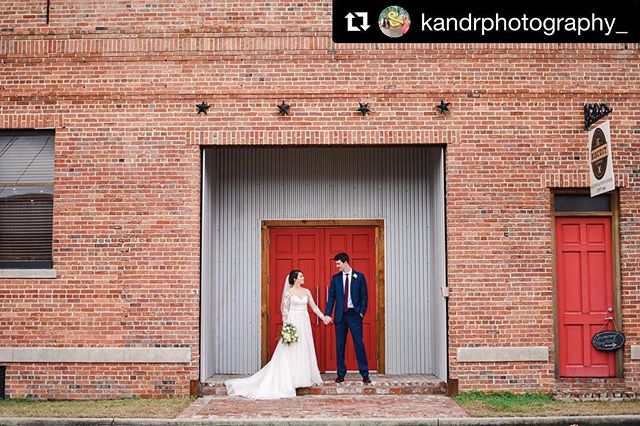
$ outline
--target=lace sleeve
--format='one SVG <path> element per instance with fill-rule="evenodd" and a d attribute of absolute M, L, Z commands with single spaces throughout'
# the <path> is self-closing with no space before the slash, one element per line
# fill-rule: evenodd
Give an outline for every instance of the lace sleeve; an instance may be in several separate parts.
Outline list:
<path fill-rule="evenodd" d="M 287 292 L 283 297 L 281 305 L 281 311 L 283 322 L 283 323 L 287 321 L 289 311 L 290 307 L 290 294 Z"/>
<path fill-rule="evenodd" d="M 324 315 L 315 303 L 310 291 L 308 291 L 309 303 L 310 304 L 313 311 L 319 318 L 324 319 L 325 316 Z"/>

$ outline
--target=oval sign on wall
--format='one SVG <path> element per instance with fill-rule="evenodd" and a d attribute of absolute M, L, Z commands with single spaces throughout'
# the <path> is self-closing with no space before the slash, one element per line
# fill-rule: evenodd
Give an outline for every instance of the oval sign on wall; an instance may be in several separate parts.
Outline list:
<path fill-rule="evenodd" d="M 618 331 L 604 331 L 595 334 L 592 339 L 592 344 L 597 350 L 604 351 L 614 351 L 623 347 L 625 342 L 625 338 L 624 334 Z"/>
<path fill-rule="evenodd" d="M 595 176 L 599 181 L 603 178 L 607 168 L 608 156 L 609 156 L 606 136 L 601 128 L 596 128 L 593 134 L 591 145 L 591 167 Z"/>

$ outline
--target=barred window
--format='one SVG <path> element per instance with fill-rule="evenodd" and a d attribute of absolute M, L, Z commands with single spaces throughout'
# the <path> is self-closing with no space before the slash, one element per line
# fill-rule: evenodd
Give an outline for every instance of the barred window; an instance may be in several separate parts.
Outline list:
<path fill-rule="evenodd" d="M 54 165 L 54 131 L 28 131 L 0 131 L 0 269 L 49 269 L 53 268 L 52 252 L 53 187 Z"/>

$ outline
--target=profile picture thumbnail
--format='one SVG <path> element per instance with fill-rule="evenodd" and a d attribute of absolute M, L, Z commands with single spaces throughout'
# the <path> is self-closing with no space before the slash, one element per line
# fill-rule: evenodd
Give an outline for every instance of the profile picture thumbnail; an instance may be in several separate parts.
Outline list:
<path fill-rule="evenodd" d="M 397 38 L 402 36 L 408 32 L 411 22 L 408 12 L 403 8 L 399 6 L 388 6 L 380 13 L 378 22 L 380 30 L 387 36 L 393 38 Z"/>

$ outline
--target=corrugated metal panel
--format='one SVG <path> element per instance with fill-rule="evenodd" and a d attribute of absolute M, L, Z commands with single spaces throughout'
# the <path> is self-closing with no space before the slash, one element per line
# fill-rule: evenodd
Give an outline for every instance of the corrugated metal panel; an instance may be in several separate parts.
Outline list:
<path fill-rule="evenodd" d="M 201 291 L 201 320 L 200 347 L 201 351 L 200 364 L 200 380 L 205 381 L 211 374 L 214 370 L 214 359 L 215 354 L 213 348 L 214 339 L 213 338 L 213 315 L 215 311 L 212 307 L 214 306 L 212 279 L 212 272 L 213 262 L 209 261 L 212 257 L 211 255 L 213 234 L 211 229 L 212 223 L 212 215 L 211 204 L 214 185 L 211 185 L 212 179 L 212 168 L 208 156 L 208 150 L 202 150 L 202 177 L 203 181 L 202 190 L 202 221 L 201 250 L 203 255 L 201 261 L 201 278 L 202 282 Z"/>
<path fill-rule="evenodd" d="M 442 289 L 446 287 L 446 246 L 445 223 L 445 201 L 444 162 L 444 153 L 440 151 L 432 154 L 435 160 L 431 164 L 438 167 L 430 168 L 430 177 L 431 187 L 429 205 L 429 221 L 431 230 L 430 247 L 430 258 L 434 261 L 429 271 L 431 280 L 432 297 L 434 313 L 431 317 L 431 328 L 433 355 L 434 374 L 443 380 L 447 380 L 447 351 L 448 347 L 446 315 L 447 309 L 447 300 L 443 295 Z"/>
<path fill-rule="evenodd" d="M 432 229 L 443 216 L 429 217 L 434 198 L 442 197 L 442 192 L 429 196 L 433 184 L 430 170 L 441 170 L 441 147 L 411 147 L 374 147 L 218 148 L 208 149 L 206 157 L 205 192 L 210 190 L 211 200 L 203 209 L 203 233 L 207 221 L 211 220 L 211 246 L 203 250 L 203 271 L 207 262 L 210 275 L 203 274 L 203 321 L 214 322 L 203 326 L 203 339 L 211 339 L 203 349 L 204 376 L 216 373 L 250 373 L 259 369 L 260 339 L 260 220 L 272 219 L 385 219 L 386 368 L 388 373 L 434 373 L 438 338 L 434 335 L 440 323 L 432 316 L 441 314 L 431 303 L 439 295 L 441 282 L 435 282 L 432 240 Z M 205 286 L 213 293 L 205 307 Z"/>

